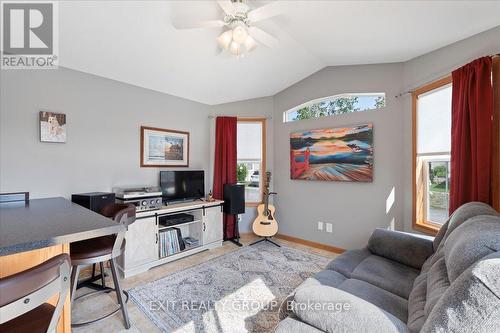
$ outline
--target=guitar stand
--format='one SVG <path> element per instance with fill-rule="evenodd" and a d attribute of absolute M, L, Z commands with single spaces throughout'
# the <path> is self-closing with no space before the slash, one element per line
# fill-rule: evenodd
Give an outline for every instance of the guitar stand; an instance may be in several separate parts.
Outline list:
<path fill-rule="evenodd" d="M 250 244 L 249 245 L 251 246 L 261 242 L 268 242 L 278 247 L 280 247 L 282 246 L 278 244 L 271 240 L 270 241 L 270 237 L 265 237 L 261 238 L 261 239 Z"/>

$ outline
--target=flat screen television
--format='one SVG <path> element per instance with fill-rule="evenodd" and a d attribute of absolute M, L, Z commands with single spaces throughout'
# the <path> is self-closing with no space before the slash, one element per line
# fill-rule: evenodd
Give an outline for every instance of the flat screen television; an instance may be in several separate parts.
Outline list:
<path fill-rule="evenodd" d="M 162 190 L 164 201 L 169 202 L 175 201 L 194 200 L 202 198 L 205 196 L 204 186 L 204 171 L 160 171 L 160 186 Z"/>

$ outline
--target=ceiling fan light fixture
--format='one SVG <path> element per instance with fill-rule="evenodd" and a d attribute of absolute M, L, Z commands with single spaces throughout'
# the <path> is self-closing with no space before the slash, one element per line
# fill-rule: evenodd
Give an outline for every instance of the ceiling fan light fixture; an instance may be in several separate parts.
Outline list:
<path fill-rule="evenodd" d="M 217 41 L 220 47 L 224 49 L 228 49 L 232 41 L 233 37 L 233 32 L 232 30 L 228 30 L 223 33 L 217 38 Z"/>
<path fill-rule="evenodd" d="M 262 45 L 272 48 L 277 44 L 278 40 L 263 30 L 255 26 L 254 23 L 266 20 L 280 14 L 284 6 L 278 1 L 265 1 L 270 3 L 255 8 L 246 4 L 247 0 L 217 0 L 215 1 L 224 12 L 222 19 L 203 21 L 193 24 L 182 22 L 173 25 L 179 30 L 184 29 L 211 28 L 224 28 L 222 32 L 216 39 L 220 51 L 226 51 L 238 57 L 242 57 L 248 53 L 253 51 L 257 46 Z"/>
<path fill-rule="evenodd" d="M 232 37 L 235 42 L 240 44 L 244 43 L 247 37 L 248 37 L 248 33 L 246 29 L 243 27 L 239 25 L 234 28 L 232 33 Z"/>
<path fill-rule="evenodd" d="M 240 44 L 234 41 L 230 44 L 229 48 L 229 52 L 234 55 L 237 56 L 239 56 L 241 53 L 241 49 Z"/>
<path fill-rule="evenodd" d="M 245 40 L 244 44 L 247 51 L 248 52 L 250 52 L 254 50 L 257 46 L 257 44 L 254 38 L 252 38 L 249 34 Z"/>

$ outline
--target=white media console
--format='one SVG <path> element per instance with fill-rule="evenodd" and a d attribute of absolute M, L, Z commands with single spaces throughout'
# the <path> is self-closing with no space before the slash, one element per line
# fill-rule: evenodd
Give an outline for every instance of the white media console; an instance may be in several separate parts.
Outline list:
<path fill-rule="evenodd" d="M 158 210 L 137 213 L 136 221 L 128 227 L 125 237 L 126 241 L 124 254 L 118 258 L 118 268 L 125 278 L 144 272 L 153 267 L 179 259 L 202 251 L 222 246 L 223 234 L 223 224 L 222 201 L 210 202 L 199 201 L 173 204 L 165 206 Z M 180 230 L 183 238 L 189 237 L 198 241 L 198 245 L 188 246 L 183 250 L 171 255 L 160 257 L 161 233 L 174 227 Z M 172 226 L 163 226 L 160 222 L 162 217 L 180 213 L 185 213 L 193 216 L 195 220 Z"/>

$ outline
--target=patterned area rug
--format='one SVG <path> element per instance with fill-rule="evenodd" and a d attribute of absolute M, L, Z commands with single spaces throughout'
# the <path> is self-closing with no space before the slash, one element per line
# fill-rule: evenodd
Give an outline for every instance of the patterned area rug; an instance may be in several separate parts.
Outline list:
<path fill-rule="evenodd" d="M 272 332 L 278 321 L 279 305 L 303 280 L 324 268 L 330 259 L 296 249 L 285 247 L 278 248 L 270 244 L 262 243 L 254 246 L 246 246 L 234 252 L 213 259 L 201 264 L 170 275 L 156 281 L 129 290 L 130 297 L 162 332 L 197 332 Z"/>

